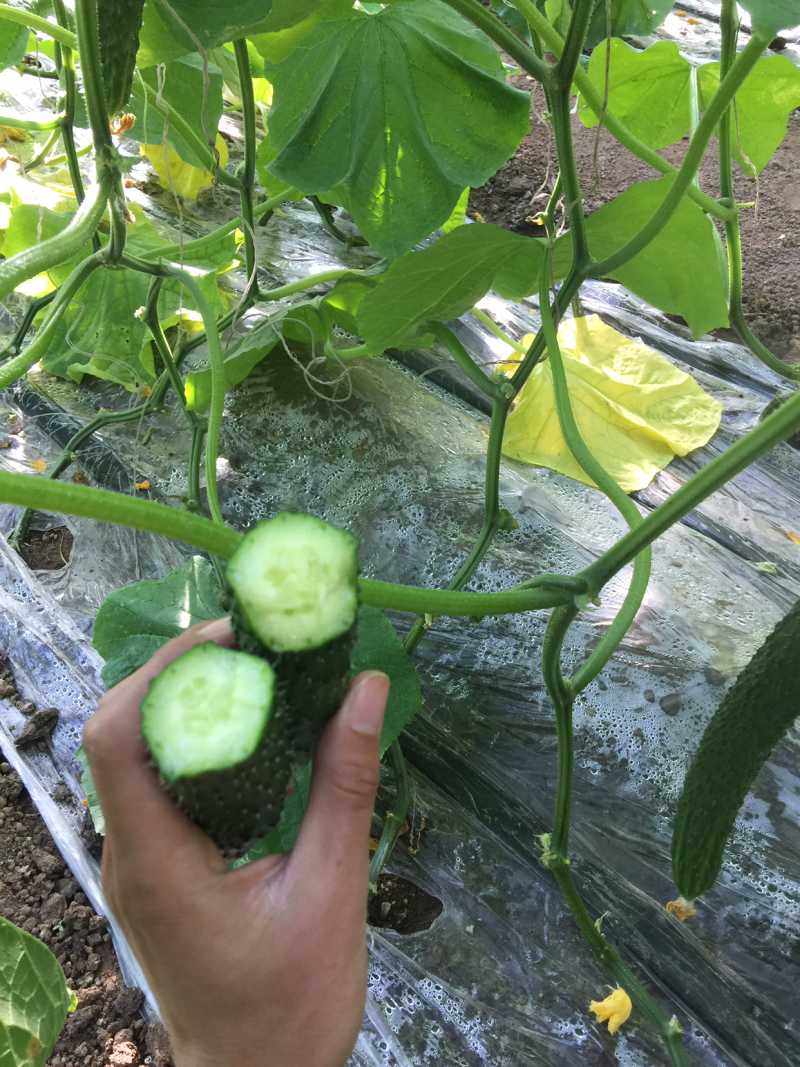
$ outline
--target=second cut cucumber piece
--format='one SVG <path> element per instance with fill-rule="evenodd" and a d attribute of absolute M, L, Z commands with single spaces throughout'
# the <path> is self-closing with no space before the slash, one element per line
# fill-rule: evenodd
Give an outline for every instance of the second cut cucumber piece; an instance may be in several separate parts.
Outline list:
<path fill-rule="evenodd" d="M 288 734 L 285 709 L 278 695 L 274 672 L 265 660 L 209 642 L 193 647 L 154 679 L 142 704 L 143 732 L 164 786 L 190 818 L 222 848 L 240 848 L 265 835 L 278 821 L 291 771 L 291 747 Z"/>
<path fill-rule="evenodd" d="M 347 532 L 313 516 L 286 512 L 261 523 L 250 532 L 229 562 L 226 575 L 231 593 L 231 615 L 240 650 L 265 657 L 273 666 L 295 722 L 302 720 L 318 725 L 324 723 L 339 707 L 350 683 L 350 655 L 354 644 L 358 606 L 358 541 Z M 302 725 L 294 733 L 297 757 L 306 758 L 314 729 L 304 738 Z"/>

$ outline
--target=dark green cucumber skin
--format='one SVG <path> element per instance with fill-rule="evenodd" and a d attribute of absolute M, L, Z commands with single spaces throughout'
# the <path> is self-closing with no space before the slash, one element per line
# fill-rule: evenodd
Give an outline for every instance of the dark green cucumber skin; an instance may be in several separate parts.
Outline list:
<path fill-rule="evenodd" d="M 113 118 L 126 107 L 131 95 L 145 0 L 98 0 L 98 19 L 102 73 L 109 119 Z"/>
<path fill-rule="evenodd" d="M 356 638 L 356 623 L 343 634 L 318 648 L 296 653 L 277 653 L 268 648 L 253 632 L 235 594 L 230 591 L 228 599 L 234 633 L 240 650 L 265 659 L 275 670 L 279 690 L 289 709 L 289 729 L 295 749 L 295 758 L 298 763 L 307 762 L 325 723 L 340 707 L 349 687 L 352 675 L 350 659 Z"/>
<path fill-rule="evenodd" d="M 767 758 L 800 714 L 800 604 L 799 600 L 763 644 L 736 680 L 708 725 L 685 781 L 675 820 L 672 844 L 672 866 L 675 882 L 684 898 L 690 902 L 712 887 L 721 868 L 725 846 L 745 797 Z"/>
<path fill-rule="evenodd" d="M 285 706 L 278 697 L 259 747 L 251 757 L 233 767 L 163 783 L 165 788 L 184 812 L 224 851 L 246 851 L 258 839 L 269 833 L 278 822 L 291 776 L 292 746 L 288 730 L 288 717 Z"/>

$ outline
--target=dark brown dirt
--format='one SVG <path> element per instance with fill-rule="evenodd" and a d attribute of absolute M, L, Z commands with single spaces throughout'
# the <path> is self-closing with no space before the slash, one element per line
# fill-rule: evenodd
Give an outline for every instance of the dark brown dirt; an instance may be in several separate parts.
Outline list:
<path fill-rule="evenodd" d="M 20 554 L 27 565 L 33 570 L 56 570 L 65 567 L 69 560 L 73 544 L 73 535 L 66 526 L 59 526 L 51 529 L 42 531 L 36 530 L 29 531 L 26 541 L 20 550 Z"/>
<path fill-rule="evenodd" d="M 382 874 L 378 882 L 378 890 L 370 902 L 368 910 L 368 925 L 379 928 L 390 928 L 403 935 L 415 933 L 429 929 L 442 912 L 443 904 L 441 900 L 431 895 L 414 883 L 395 875 Z"/>
<path fill-rule="evenodd" d="M 789 363 L 800 360 L 800 285 L 798 251 L 800 247 L 800 112 L 790 114 L 787 137 L 757 181 L 748 180 L 735 165 L 735 189 L 738 202 L 757 201 L 757 210 L 747 208 L 742 214 L 744 261 L 744 305 L 752 330 L 775 354 Z M 487 221 L 530 236 L 541 236 L 542 230 L 531 220 L 546 204 L 557 174 L 556 154 L 551 125 L 541 117 L 546 108 L 542 89 L 525 75 L 510 79 L 518 87 L 533 91 L 532 130 L 510 161 L 485 186 L 472 192 L 469 208 Z M 597 159 L 598 184 L 594 164 L 596 130 L 585 129 L 577 115 L 573 117 L 573 130 L 579 173 L 587 191 L 585 208 L 591 212 L 623 192 L 630 184 L 658 177 L 657 173 L 622 148 L 606 131 L 601 134 Z M 713 144 L 700 171 L 701 187 L 711 195 L 718 195 L 717 157 Z M 681 163 L 689 138 L 662 151 L 663 156 L 675 164 Z M 728 340 L 736 337 L 727 331 L 717 331 Z"/>
<path fill-rule="evenodd" d="M 19 779 L 7 763 L 0 763 L 0 914 L 44 942 L 56 956 L 79 1000 L 78 1010 L 71 1014 L 48 1062 L 51 1067 L 133 1067 L 144 1064 L 156 1067 L 172 1067 L 167 1033 L 161 1025 L 148 1025 L 141 1017 L 142 993 L 124 987 L 104 916 L 96 915 L 54 844 L 47 829 Z M 7 661 L 0 656 L 0 697 L 10 700 L 24 713 L 34 714 L 35 709 L 18 695 Z"/>

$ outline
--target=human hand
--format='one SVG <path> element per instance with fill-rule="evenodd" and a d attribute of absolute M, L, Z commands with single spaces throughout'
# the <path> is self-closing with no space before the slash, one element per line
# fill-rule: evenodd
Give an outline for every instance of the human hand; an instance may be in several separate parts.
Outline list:
<path fill-rule="evenodd" d="M 109 906 L 144 969 L 170 1034 L 177 1067 L 342 1067 L 355 1046 L 365 1007 L 367 974 L 366 917 L 369 868 L 368 836 L 379 775 L 379 738 L 390 681 L 380 672 L 365 672 L 355 680 L 340 712 L 330 721 L 317 747 L 308 808 L 294 850 L 229 871 L 214 843 L 178 809 L 160 785 L 142 736 L 140 705 L 153 678 L 195 644 L 210 640 L 229 646 L 234 643 L 229 621 L 223 619 L 193 627 L 158 651 L 148 663 L 105 695 L 84 730 L 84 745 L 106 822 L 102 875 Z"/>

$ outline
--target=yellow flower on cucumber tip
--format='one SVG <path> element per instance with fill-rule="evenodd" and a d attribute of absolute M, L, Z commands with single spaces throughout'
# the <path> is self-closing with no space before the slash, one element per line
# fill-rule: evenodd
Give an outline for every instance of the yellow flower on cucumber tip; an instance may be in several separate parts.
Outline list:
<path fill-rule="evenodd" d="M 599 1022 L 608 1021 L 608 1029 L 611 1034 L 615 1033 L 623 1023 L 627 1022 L 632 1010 L 632 1003 L 628 994 L 621 988 L 617 988 L 601 1002 L 591 1001 L 590 1010 L 596 1014 Z"/>

